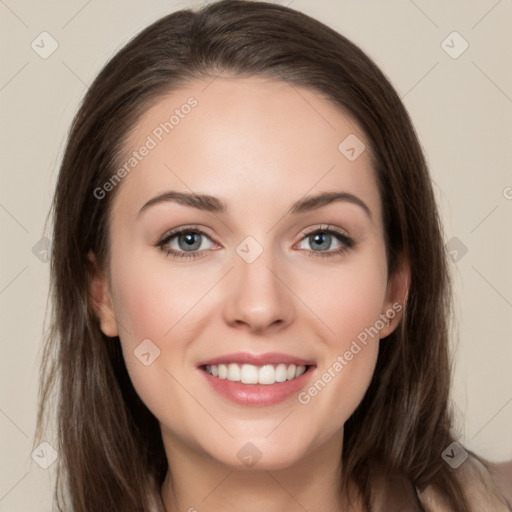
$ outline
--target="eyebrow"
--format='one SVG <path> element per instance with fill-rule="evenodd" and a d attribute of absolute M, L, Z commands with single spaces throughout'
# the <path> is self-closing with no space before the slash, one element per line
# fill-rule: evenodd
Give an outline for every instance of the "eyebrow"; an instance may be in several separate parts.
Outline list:
<path fill-rule="evenodd" d="M 208 212 L 215 213 L 226 213 L 228 209 L 227 205 L 217 198 L 213 196 L 204 194 L 189 193 L 174 191 L 168 191 L 154 197 L 145 203 L 139 211 L 138 217 L 147 209 L 157 204 L 168 202 L 173 202 Z M 369 218 L 372 219 L 372 212 L 365 202 L 358 197 L 348 192 L 327 192 L 303 198 L 294 203 L 289 210 L 287 214 L 295 214 L 309 212 L 339 201 L 354 204 L 362 208 Z"/>

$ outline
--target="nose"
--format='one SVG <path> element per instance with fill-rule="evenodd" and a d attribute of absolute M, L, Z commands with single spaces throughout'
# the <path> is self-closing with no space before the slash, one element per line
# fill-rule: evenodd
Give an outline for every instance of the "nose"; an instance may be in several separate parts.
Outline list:
<path fill-rule="evenodd" d="M 224 319 L 230 326 L 260 334 L 266 333 L 270 331 L 275 332 L 283 329 L 292 322 L 295 314 L 293 302 L 293 293 L 290 288 L 286 274 L 283 269 L 272 255 L 270 250 L 264 250 L 256 260 L 250 263 L 245 261 L 235 253 L 234 267 L 228 278 L 226 299 L 224 307 Z"/>

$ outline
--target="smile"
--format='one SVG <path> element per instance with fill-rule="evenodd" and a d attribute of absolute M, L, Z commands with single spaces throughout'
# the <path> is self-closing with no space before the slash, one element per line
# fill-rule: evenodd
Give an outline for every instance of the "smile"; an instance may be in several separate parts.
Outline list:
<path fill-rule="evenodd" d="M 303 365 L 287 364 L 282 363 L 275 365 L 270 364 L 259 366 L 247 364 L 228 363 L 230 364 L 205 365 L 203 370 L 210 375 L 219 379 L 225 379 L 232 382 L 239 382 L 243 384 L 252 384 L 271 385 L 293 380 L 299 377 L 306 372 L 307 366 Z"/>
<path fill-rule="evenodd" d="M 290 400 L 300 392 L 314 376 L 317 363 L 312 359 L 306 359 L 290 354 L 273 352 L 256 354 L 249 352 L 237 352 L 203 360 L 197 363 L 197 367 L 210 389 L 218 396 L 232 403 L 244 406 L 262 407 L 275 405 Z"/>

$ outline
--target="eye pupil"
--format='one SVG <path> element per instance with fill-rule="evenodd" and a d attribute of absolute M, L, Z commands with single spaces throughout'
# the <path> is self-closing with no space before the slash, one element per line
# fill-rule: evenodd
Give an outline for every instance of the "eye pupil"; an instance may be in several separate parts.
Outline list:
<path fill-rule="evenodd" d="M 315 234 L 310 236 L 310 241 L 317 243 L 318 243 L 317 248 L 323 249 L 327 249 L 330 245 L 331 237 L 332 236 L 327 233 L 317 233 Z M 322 239 L 324 239 L 324 240 L 322 244 Z M 314 246 L 312 242 L 313 248 Z"/>
<path fill-rule="evenodd" d="M 199 241 L 200 234 L 194 233 L 186 233 L 188 234 L 178 236 L 178 244 L 180 247 L 180 249 L 187 250 L 194 250 L 199 248 L 200 244 L 200 239 Z M 184 247 L 182 244 L 183 241 L 186 245 Z"/>

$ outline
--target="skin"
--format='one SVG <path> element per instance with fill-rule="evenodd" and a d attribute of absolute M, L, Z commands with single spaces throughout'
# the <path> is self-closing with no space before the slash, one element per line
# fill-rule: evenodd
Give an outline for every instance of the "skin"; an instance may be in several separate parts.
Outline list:
<path fill-rule="evenodd" d="M 226 76 L 207 81 L 197 80 L 160 99 L 138 121 L 125 148 L 127 156 L 140 147 L 156 127 L 193 95 L 199 103 L 118 185 L 110 216 L 111 257 L 107 270 L 98 268 L 91 288 L 102 331 L 108 336 L 119 335 L 127 368 L 138 394 L 160 423 L 172 479 L 167 478 L 161 492 L 168 512 L 181 510 L 308 511 L 345 510 L 337 493 L 344 424 L 362 399 L 373 373 L 379 348 L 379 337 L 369 338 L 369 342 L 308 404 L 302 405 L 295 395 L 280 404 L 253 408 L 229 402 L 210 388 L 196 365 L 201 361 L 231 352 L 281 352 L 316 361 L 306 389 L 350 347 L 353 340 L 397 303 L 403 305 L 410 271 L 404 262 L 393 276 L 387 276 L 381 202 L 370 160 L 370 146 L 365 136 L 352 120 L 315 92 L 260 78 L 231 78 Z M 168 230 L 192 224 L 206 231 L 197 259 L 174 259 L 155 245 Z M 149 199 L 169 190 L 209 194 L 227 203 L 229 212 L 215 214 L 173 202 L 162 202 L 138 212 Z M 353 239 L 356 244 L 341 254 L 322 257 L 304 231 L 311 227 L 325 228 L 328 223 Z M 369 207 L 371 218 L 356 204 L 339 201 L 306 213 L 287 214 L 292 203 L 304 197 L 330 191 L 346 191 L 360 198 Z M 366 150 L 354 161 L 349 161 L 337 147 L 351 133 L 366 144 Z M 256 260 L 248 264 L 235 250 L 247 236 L 252 236 L 264 250 Z M 160 349 L 160 356 L 147 367 L 133 354 L 137 346 L 148 338 Z M 236 453 L 250 441 L 262 455 L 254 467 L 243 465 Z M 379 333 L 382 339 L 395 329 L 401 317 L 400 311 Z M 334 236 L 324 254 L 343 246 Z M 175 237 L 172 248 L 185 252 Z"/>

